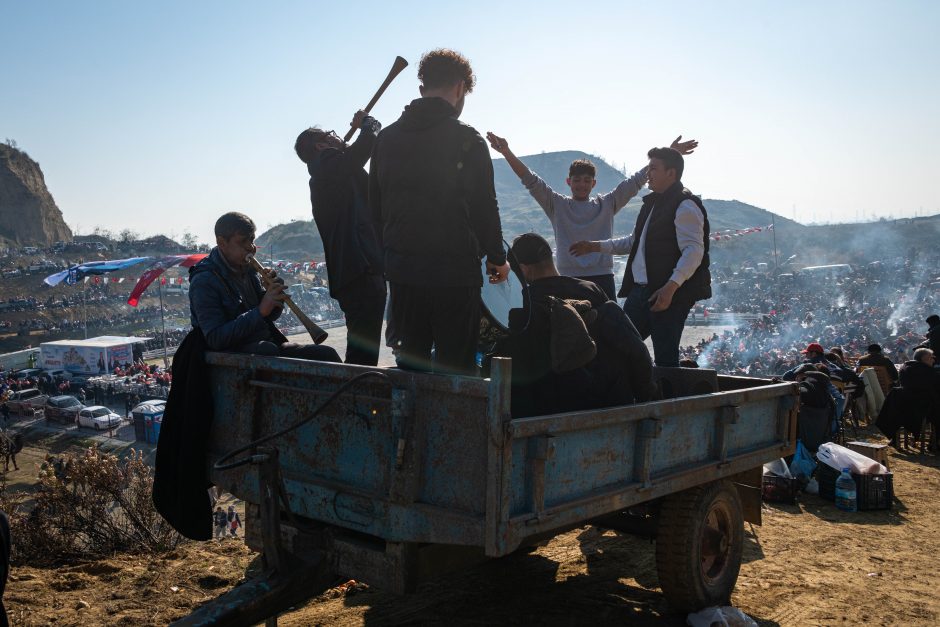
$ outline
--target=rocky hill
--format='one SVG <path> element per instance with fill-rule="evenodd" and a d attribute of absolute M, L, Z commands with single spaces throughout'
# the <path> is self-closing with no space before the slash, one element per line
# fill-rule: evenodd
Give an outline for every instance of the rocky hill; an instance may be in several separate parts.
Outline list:
<path fill-rule="evenodd" d="M 72 234 L 46 185 L 39 164 L 23 152 L 8 144 L 0 144 L 0 243 L 22 246 L 47 246 L 57 241 L 68 241 L 72 239 Z"/>

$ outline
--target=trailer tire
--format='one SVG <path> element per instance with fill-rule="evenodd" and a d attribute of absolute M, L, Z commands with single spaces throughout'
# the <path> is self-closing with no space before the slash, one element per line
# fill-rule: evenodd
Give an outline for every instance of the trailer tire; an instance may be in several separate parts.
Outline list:
<path fill-rule="evenodd" d="M 656 545 L 656 558 L 659 581 L 667 601 L 672 608 L 681 612 L 691 612 L 710 606 L 728 604 L 739 573 L 742 555 L 744 530 L 741 500 L 733 483 L 722 480 L 689 489 L 665 498 L 660 512 Z"/>

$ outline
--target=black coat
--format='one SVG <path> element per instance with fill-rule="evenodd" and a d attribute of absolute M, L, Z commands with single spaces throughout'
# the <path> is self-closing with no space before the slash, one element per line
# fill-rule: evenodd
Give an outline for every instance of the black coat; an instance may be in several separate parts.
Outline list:
<path fill-rule="evenodd" d="M 157 510 L 179 533 L 192 540 L 207 540 L 212 538 L 212 510 L 208 489 L 211 484 L 208 475 L 206 452 L 213 411 L 209 380 L 206 375 L 205 354 L 207 346 L 201 330 L 193 329 L 182 342 L 173 358 L 172 369 L 173 383 L 167 400 L 156 453 L 153 492 L 153 500 Z"/>
<path fill-rule="evenodd" d="M 376 224 L 381 224 L 380 239 L 384 247 L 386 278 L 393 283 L 431 287 L 482 287 L 481 261 L 483 257 L 497 266 L 505 263 L 501 226 L 493 179 L 493 167 L 485 141 L 473 128 L 458 121 L 456 110 L 442 98 L 419 98 L 406 107 L 400 119 L 379 133 L 373 153 L 369 179 L 369 201 Z"/>
<path fill-rule="evenodd" d="M 330 294 L 335 297 L 343 288 L 365 274 L 381 275 L 383 271 L 382 253 L 372 215 L 368 207 L 368 175 L 364 169 L 375 143 L 377 123 L 368 118 L 369 123 L 364 122 L 357 140 L 345 150 L 329 149 L 322 151 L 309 165 L 311 200 L 314 218 L 324 246 Z"/>

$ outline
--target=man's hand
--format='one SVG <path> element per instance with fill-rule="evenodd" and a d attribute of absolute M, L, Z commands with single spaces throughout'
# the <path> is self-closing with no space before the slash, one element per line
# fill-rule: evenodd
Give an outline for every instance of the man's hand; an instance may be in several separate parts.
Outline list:
<path fill-rule="evenodd" d="M 591 253 L 597 253 L 601 252 L 600 242 L 596 241 L 579 241 L 569 246 L 569 253 L 576 257 Z"/>
<path fill-rule="evenodd" d="M 498 266 L 487 261 L 486 264 L 487 273 L 489 276 L 489 282 L 492 284 L 497 284 L 507 280 L 510 270 L 510 266 L 508 262 L 506 262 L 502 265 Z"/>
<path fill-rule="evenodd" d="M 669 280 L 660 288 L 653 293 L 648 300 L 651 312 L 660 312 L 665 310 L 671 305 L 673 297 L 679 285 L 671 280 Z"/>
<path fill-rule="evenodd" d="M 486 136 L 492 148 L 499 153 L 505 156 L 506 154 L 511 152 L 508 145 L 508 141 L 504 138 L 498 136 L 491 132 L 487 132 Z"/>
<path fill-rule="evenodd" d="M 363 110 L 359 110 L 355 113 L 350 126 L 355 129 L 360 127 L 363 119 L 369 114 Z"/>
<path fill-rule="evenodd" d="M 283 307 L 283 303 L 285 296 L 284 291 L 285 287 L 282 279 L 275 279 L 268 287 L 258 307 L 262 317 L 268 317 L 277 308 Z"/>
<path fill-rule="evenodd" d="M 670 147 L 676 150 L 683 155 L 687 155 L 693 153 L 695 148 L 699 145 L 697 140 L 690 140 L 683 142 L 681 141 L 682 137 L 680 134 L 672 143 Z"/>

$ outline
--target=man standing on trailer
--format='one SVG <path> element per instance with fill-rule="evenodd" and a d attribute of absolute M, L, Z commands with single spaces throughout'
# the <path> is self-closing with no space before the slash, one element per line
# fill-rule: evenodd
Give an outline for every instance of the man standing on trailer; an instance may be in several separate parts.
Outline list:
<path fill-rule="evenodd" d="M 380 224 L 390 296 L 389 324 L 401 368 L 469 375 L 476 374 L 476 356 L 480 324 L 481 260 L 485 256 L 487 273 L 492 284 L 506 280 L 508 270 L 494 185 L 492 164 L 485 141 L 475 129 L 458 121 L 466 97 L 476 82 L 469 61 L 454 50 L 440 49 L 424 54 L 418 68 L 421 96 L 406 107 L 400 119 L 379 133 L 370 166 L 369 198 L 376 222 Z"/>
<path fill-rule="evenodd" d="M 345 315 L 347 331 L 346 363 L 374 366 L 378 364 L 381 330 L 387 297 L 381 249 L 368 205 L 368 175 L 363 167 L 370 157 L 381 124 L 361 110 L 354 115 L 351 127 L 361 129 L 357 140 L 348 146 L 335 132 L 312 128 L 303 131 L 296 140 L 295 153 L 308 166 L 310 193 L 314 219 L 323 242 L 331 297 L 337 301 Z"/>

